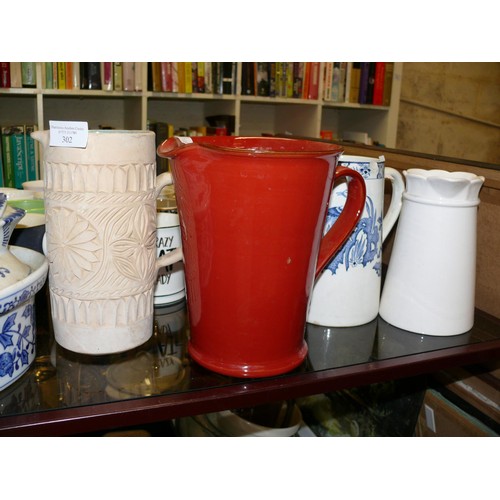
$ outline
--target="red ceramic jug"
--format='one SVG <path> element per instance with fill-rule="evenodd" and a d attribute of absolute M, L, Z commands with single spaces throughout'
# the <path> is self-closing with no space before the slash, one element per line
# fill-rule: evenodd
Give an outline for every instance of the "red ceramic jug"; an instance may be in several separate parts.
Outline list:
<path fill-rule="evenodd" d="M 336 166 L 343 149 L 330 143 L 274 137 L 250 137 L 212 136 L 188 138 L 172 137 L 158 146 L 158 155 L 170 159 L 180 217 L 188 310 L 191 331 L 188 351 L 192 358 L 201 365 L 218 373 L 238 377 L 264 377 L 287 372 L 302 364 L 308 349 L 304 337 L 307 307 L 314 280 L 341 246 L 357 223 L 365 203 L 365 185 L 363 179 L 356 171 Z M 322 238 L 322 229 L 335 176 L 350 177 L 347 202 L 341 215 L 329 232 Z"/>

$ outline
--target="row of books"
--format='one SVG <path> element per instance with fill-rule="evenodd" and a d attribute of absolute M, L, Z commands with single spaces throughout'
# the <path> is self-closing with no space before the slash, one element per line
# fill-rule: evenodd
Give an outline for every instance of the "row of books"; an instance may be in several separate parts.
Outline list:
<path fill-rule="evenodd" d="M 152 62 L 148 64 L 148 90 L 156 92 L 202 93 L 223 94 L 236 94 L 236 62 Z"/>
<path fill-rule="evenodd" d="M 0 62 L 0 88 L 32 88 L 36 87 L 36 63 L 32 62 Z"/>
<path fill-rule="evenodd" d="M 242 62 L 241 95 L 248 95 L 268 97 L 278 97 L 312 99 L 319 99 L 319 93 L 320 67 L 320 62 Z"/>
<path fill-rule="evenodd" d="M 390 106 L 391 95 L 394 66 L 394 62 L 327 62 L 324 66 L 323 97 L 324 101 L 343 103 L 354 103 L 384 106 Z"/>
<path fill-rule="evenodd" d="M 47 89 L 56 89 L 60 90 L 69 89 L 129 91 L 143 91 L 143 67 L 147 63 L 147 90 L 158 92 L 234 94 L 236 89 L 236 62 L 91 62 L 45 62 L 42 66 L 42 86 Z M 10 80 L 5 76 L 5 86 L 11 86 Z M 19 63 L 1 63 L 8 67 Z M 36 86 L 36 79 L 31 86 Z"/>
<path fill-rule="evenodd" d="M 38 179 L 39 174 L 38 159 L 38 146 L 35 140 L 31 137 L 31 133 L 37 129 L 36 125 L 22 125 L 1 126 L 0 152 L 0 186 L 22 189 L 22 183 L 24 182 Z"/>
<path fill-rule="evenodd" d="M 54 89 L 63 90 L 67 89 L 133 91 L 142 91 L 143 87 L 143 77 L 142 66 L 146 63 L 138 62 L 45 62 L 42 66 L 42 71 L 43 87 L 47 89 Z"/>

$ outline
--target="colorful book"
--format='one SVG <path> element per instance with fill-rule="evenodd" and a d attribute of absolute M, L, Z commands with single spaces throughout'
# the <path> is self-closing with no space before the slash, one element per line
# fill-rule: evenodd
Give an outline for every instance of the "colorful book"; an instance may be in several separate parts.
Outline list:
<path fill-rule="evenodd" d="M 164 92 L 168 92 L 169 84 L 168 80 L 169 78 L 169 73 L 170 63 L 166 62 L 160 62 L 160 73 L 161 91 Z"/>
<path fill-rule="evenodd" d="M 242 65 L 241 88 L 241 95 L 256 95 L 255 84 L 255 67 L 253 62 L 243 62 Z"/>
<path fill-rule="evenodd" d="M 123 80 L 122 82 L 124 91 L 134 91 L 135 87 L 135 62 L 122 62 L 122 72 Z"/>
<path fill-rule="evenodd" d="M 71 63 L 72 67 L 72 88 L 75 89 L 79 89 L 80 87 L 80 66 L 79 62 L 73 62 Z"/>
<path fill-rule="evenodd" d="M 0 88 L 10 88 L 11 84 L 10 77 L 10 63 L 8 62 L 0 62 Z"/>
<path fill-rule="evenodd" d="M 391 101 L 392 85 L 394 73 L 394 62 L 386 62 L 385 67 L 384 87 L 383 96 L 383 106 L 390 106 Z"/>
<path fill-rule="evenodd" d="M 324 72 L 323 87 L 323 99 L 326 101 L 332 101 L 333 72 L 333 62 L 325 62 Z"/>
<path fill-rule="evenodd" d="M 44 68 L 43 74 L 44 78 L 43 82 L 44 88 L 49 89 L 53 89 L 53 80 L 54 82 L 53 75 L 53 63 L 51 62 L 45 62 L 43 66 Z"/>
<path fill-rule="evenodd" d="M 332 75 L 332 79 L 331 98 L 332 102 L 340 102 L 340 62 L 334 62 L 333 65 Z"/>
<path fill-rule="evenodd" d="M 114 89 L 113 80 L 113 62 L 101 62 L 101 76 L 102 80 L 101 85 L 102 89 L 110 91 Z"/>
<path fill-rule="evenodd" d="M 20 62 L 11 62 L 10 65 L 10 83 L 12 88 L 20 88 L 23 86 L 22 81 L 22 66 Z"/>
<path fill-rule="evenodd" d="M 176 62 L 172 62 L 171 64 L 172 78 L 172 92 L 179 92 L 178 70 L 178 63 Z"/>
<path fill-rule="evenodd" d="M 352 62 L 351 80 L 349 96 L 349 103 L 359 103 L 360 84 L 361 68 L 361 63 L 357 62 Z"/>
<path fill-rule="evenodd" d="M 374 88 L 373 91 L 373 100 L 372 104 L 375 105 L 379 105 L 379 106 L 383 105 L 383 92 L 385 76 L 385 62 L 377 62 L 375 66 Z"/>
<path fill-rule="evenodd" d="M 61 90 L 62 89 L 66 89 L 66 63 L 64 62 L 57 62 L 57 88 Z M 89 88 L 87 87 L 81 87 L 84 88 Z M 84 64 L 86 63 L 81 63 Z"/>
<path fill-rule="evenodd" d="M 35 140 L 31 137 L 31 133 L 37 130 L 37 125 L 24 125 L 24 134 L 26 165 L 26 173 L 28 181 L 36 180 L 39 178 L 38 173 L 38 145 Z"/>
<path fill-rule="evenodd" d="M 267 62 L 257 62 L 257 95 L 262 96 L 269 96 L 269 68 L 270 64 Z"/>
<path fill-rule="evenodd" d="M 113 65 L 113 84 L 114 90 L 118 91 L 122 91 L 123 89 L 123 67 L 121 62 L 114 62 Z"/>
<path fill-rule="evenodd" d="M 32 88 L 36 87 L 36 62 L 21 62 L 22 80 L 22 86 L 28 88 Z"/>
<path fill-rule="evenodd" d="M 73 89 L 73 63 L 71 62 L 65 62 L 66 69 L 65 70 L 65 88 L 68 89 Z"/>
<path fill-rule="evenodd" d="M 375 78 L 375 73 L 376 63 L 374 62 L 370 62 L 369 64 L 368 77 L 367 94 L 367 98 L 366 103 L 369 104 L 373 104 L 373 94 Z"/>
<path fill-rule="evenodd" d="M 184 72 L 185 70 L 184 83 L 185 88 L 184 91 L 186 93 L 192 93 L 193 91 L 192 69 L 192 65 L 191 62 L 184 62 Z"/>
<path fill-rule="evenodd" d="M 149 62 L 148 65 L 148 89 L 157 92 L 162 92 L 162 81 L 161 62 Z"/>
<path fill-rule="evenodd" d="M 2 157 L 3 161 L 4 183 L 5 186 L 15 188 L 14 175 L 14 162 L 12 154 L 11 139 L 11 126 L 3 126 L 1 129 L 2 137 Z"/>
<path fill-rule="evenodd" d="M 28 180 L 27 175 L 27 167 L 26 169 L 27 162 L 25 146 L 25 130 L 23 125 L 11 127 L 11 135 L 10 133 L 12 157 L 14 173 L 14 188 L 21 189 L 23 188 L 22 183 Z"/>
<path fill-rule="evenodd" d="M 366 104 L 367 102 L 368 75 L 369 73 L 369 62 L 362 62 L 361 65 L 360 87 L 359 96 L 359 104 Z"/>
<path fill-rule="evenodd" d="M 196 81 L 197 83 L 196 92 L 201 93 L 205 93 L 205 63 L 203 62 L 197 62 L 196 64 L 197 68 Z"/>
<path fill-rule="evenodd" d="M 143 66 L 147 63 L 141 62 L 136 62 L 134 63 L 135 67 L 134 76 L 135 76 L 134 85 L 134 90 L 137 91 L 142 91 L 143 89 L 143 85 L 145 84 L 143 81 Z"/>
<path fill-rule="evenodd" d="M 222 94 L 234 94 L 235 88 L 235 62 L 222 62 Z"/>
<path fill-rule="evenodd" d="M 315 100 L 319 98 L 319 89 L 320 67 L 320 62 L 312 62 L 311 64 L 310 79 L 309 90 L 307 99 Z"/>

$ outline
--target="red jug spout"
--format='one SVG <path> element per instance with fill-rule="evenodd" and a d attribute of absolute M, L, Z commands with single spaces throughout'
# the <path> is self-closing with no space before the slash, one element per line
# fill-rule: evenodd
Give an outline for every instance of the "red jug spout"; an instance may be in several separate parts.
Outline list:
<path fill-rule="evenodd" d="M 196 147 L 198 147 L 190 137 L 173 136 L 164 141 L 163 143 L 158 146 L 157 151 L 158 155 L 165 158 L 174 158 L 179 152 Z"/>

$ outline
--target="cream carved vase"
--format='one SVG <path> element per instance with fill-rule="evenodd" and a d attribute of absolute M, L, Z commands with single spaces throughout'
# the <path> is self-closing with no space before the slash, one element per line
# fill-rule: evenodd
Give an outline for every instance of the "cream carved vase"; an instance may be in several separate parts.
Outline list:
<path fill-rule="evenodd" d="M 156 199 L 161 189 L 172 182 L 168 173 L 156 177 L 155 133 L 138 131 L 98 131 L 88 132 L 88 142 L 86 148 L 73 148 L 49 146 L 49 131 L 34 132 L 32 136 L 41 143 L 43 154 L 46 225 L 46 247 L 49 264 L 49 283 L 52 317 L 56 341 L 63 347 L 76 352 L 88 354 L 109 354 L 131 349 L 144 343 L 151 337 L 153 329 L 153 294 L 159 268 L 177 261 L 183 255 L 179 252 L 171 252 L 160 259 L 156 258 Z"/>

